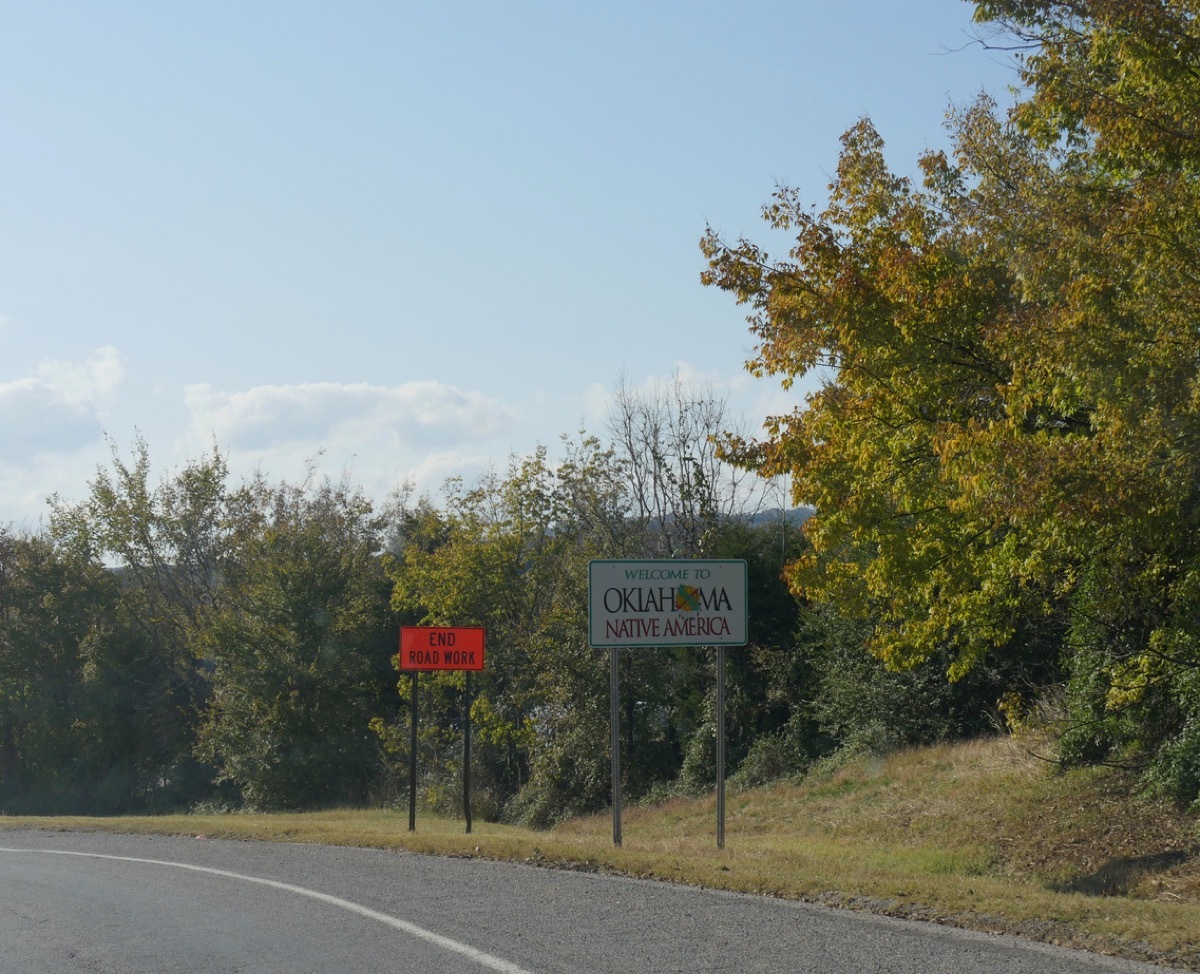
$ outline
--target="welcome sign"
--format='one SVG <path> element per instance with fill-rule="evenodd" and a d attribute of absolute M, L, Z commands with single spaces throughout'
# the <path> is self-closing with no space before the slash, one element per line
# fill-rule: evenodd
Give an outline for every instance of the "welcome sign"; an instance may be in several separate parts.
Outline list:
<path fill-rule="evenodd" d="M 747 644 L 747 572 L 744 560 L 619 560 L 589 562 L 589 637 L 593 647 L 739 646 Z"/>

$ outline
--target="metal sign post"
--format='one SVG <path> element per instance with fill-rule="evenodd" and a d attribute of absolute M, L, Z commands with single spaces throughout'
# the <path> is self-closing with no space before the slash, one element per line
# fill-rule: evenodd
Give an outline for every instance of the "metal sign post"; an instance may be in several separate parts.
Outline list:
<path fill-rule="evenodd" d="M 417 729 L 418 707 L 418 684 L 419 672 L 414 671 L 411 676 L 410 743 L 409 809 L 409 832 L 415 831 L 416 823 L 417 765 L 417 748 L 418 738 Z"/>
<path fill-rule="evenodd" d="M 725 768 L 726 746 L 725 696 L 726 668 L 725 647 L 719 646 L 716 651 L 716 774 L 717 846 L 723 850 L 725 843 Z"/>
<path fill-rule="evenodd" d="M 622 816 L 621 795 L 620 724 L 619 679 L 619 649 L 614 647 L 610 651 L 610 710 L 612 789 L 613 845 L 619 848 L 622 844 L 621 821 Z"/>
<path fill-rule="evenodd" d="M 465 676 L 464 710 L 463 795 L 464 809 L 466 825 L 466 833 L 470 834 L 472 830 L 470 783 L 471 731 L 471 671 L 466 671 Z"/>

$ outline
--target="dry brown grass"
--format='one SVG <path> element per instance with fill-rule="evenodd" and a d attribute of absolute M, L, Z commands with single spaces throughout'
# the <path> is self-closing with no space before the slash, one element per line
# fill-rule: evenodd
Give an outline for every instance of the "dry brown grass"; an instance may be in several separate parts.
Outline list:
<path fill-rule="evenodd" d="M 800 785 L 785 784 L 728 795 L 725 850 L 715 848 L 715 799 L 673 799 L 660 805 L 626 809 L 621 848 L 613 847 L 610 814 L 573 820 L 545 833 L 477 821 L 470 836 L 459 822 L 419 816 L 416 833 L 407 832 L 407 812 L 345 811 L 291 815 L 221 815 L 110 819 L 2 819 L 0 825 L 160 832 L 409 849 L 418 852 L 517 860 L 569 868 L 607 871 L 818 902 L 1019 935 L 1200 970 L 1200 832 L 1196 818 L 1138 796 L 1133 782 L 1112 771 L 1091 769 L 1062 772 L 1036 757 L 1034 743 L 999 738 L 859 759 Z"/>

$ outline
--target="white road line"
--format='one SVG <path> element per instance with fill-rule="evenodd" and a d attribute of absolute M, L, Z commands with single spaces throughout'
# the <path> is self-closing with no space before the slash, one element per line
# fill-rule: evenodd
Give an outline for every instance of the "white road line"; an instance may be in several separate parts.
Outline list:
<path fill-rule="evenodd" d="M 0 853 L 42 854 L 117 861 L 175 868 L 258 884 L 314 899 L 379 922 L 401 932 L 425 941 L 443 949 L 466 957 L 484 967 L 506 974 L 531 974 L 524 968 L 475 948 L 403 920 L 335 896 L 288 883 L 246 875 L 224 870 L 171 861 L 61 850 L 0 847 Z"/>

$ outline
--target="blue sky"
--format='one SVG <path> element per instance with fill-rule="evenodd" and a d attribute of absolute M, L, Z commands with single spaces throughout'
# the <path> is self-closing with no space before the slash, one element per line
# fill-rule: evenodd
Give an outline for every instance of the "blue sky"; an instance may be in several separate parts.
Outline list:
<path fill-rule="evenodd" d="M 583 427 L 599 432 L 617 380 L 648 386 L 678 376 L 711 387 L 750 428 L 797 400 L 742 369 L 753 350 L 743 311 L 722 293 L 701 287 L 698 241 L 709 223 L 728 237 L 768 238 L 758 212 L 778 183 L 822 204 L 844 130 L 868 114 L 887 142 L 893 167 L 910 174 L 922 149 L 945 146 L 944 112 L 986 90 L 1005 102 L 1015 74 L 1002 56 L 973 45 L 972 5 L 958 0 L 800 2 L 397 2 L 45 3 L 5 3 L 0 57 L 0 522 L 35 527 L 51 494 L 78 501 L 113 445 L 125 456 L 140 432 L 160 476 L 218 445 L 238 478 L 260 468 L 273 479 L 301 480 L 309 462 L 335 478 L 345 474 L 379 500 L 405 479 L 433 492 L 446 476 L 473 477 Z"/>

